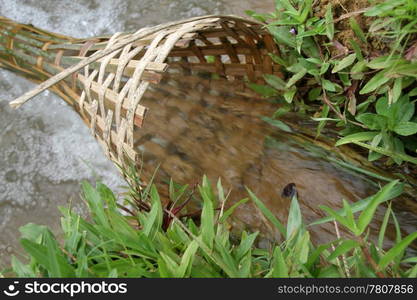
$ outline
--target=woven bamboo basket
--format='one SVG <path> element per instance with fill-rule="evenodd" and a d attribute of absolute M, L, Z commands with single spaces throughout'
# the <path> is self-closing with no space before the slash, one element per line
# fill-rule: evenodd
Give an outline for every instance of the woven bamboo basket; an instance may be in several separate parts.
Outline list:
<path fill-rule="evenodd" d="M 40 84 L 37 88 L 11 102 L 11 106 L 17 108 L 36 95 L 46 89 L 51 89 L 75 109 L 89 127 L 95 138 L 100 142 L 109 158 L 122 167 L 132 160 L 139 165 L 141 156 L 137 148 L 137 142 L 142 136 L 140 130 L 146 118 L 147 107 L 142 105 L 141 100 L 151 86 L 164 80 L 172 86 L 183 86 L 187 83 L 192 91 L 199 85 L 217 95 L 224 93 L 253 99 L 259 97 L 246 86 L 246 81 L 262 83 L 264 74 L 280 75 L 280 67 L 273 62 L 268 53 L 278 54 L 278 50 L 272 38 L 263 28 L 262 24 L 234 16 L 222 16 L 210 15 L 141 29 L 133 33 L 117 33 L 110 37 L 96 37 L 88 39 L 76 39 L 41 30 L 30 25 L 19 24 L 5 18 L 0 18 L 0 66 L 15 71 Z M 200 79 L 196 80 L 198 74 Z"/>

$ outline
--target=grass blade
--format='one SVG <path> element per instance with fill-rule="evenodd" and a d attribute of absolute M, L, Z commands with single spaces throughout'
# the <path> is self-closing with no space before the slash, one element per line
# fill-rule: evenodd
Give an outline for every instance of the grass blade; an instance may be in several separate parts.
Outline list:
<path fill-rule="evenodd" d="M 257 196 L 247 188 L 246 188 L 252 200 L 260 210 L 265 217 L 275 226 L 284 237 L 286 237 L 286 230 L 284 226 L 282 224 L 272 213 L 263 203 L 263 202 L 256 197 Z"/>
<path fill-rule="evenodd" d="M 303 224 L 301 210 L 298 201 L 296 193 L 292 198 L 288 218 L 286 236 L 288 240 L 293 234 L 298 233 L 301 228 Z"/>
<path fill-rule="evenodd" d="M 387 252 L 380 260 L 378 265 L 381 270 L 385 269 L 388 265 L 389 263 L 393 261 L 395 257 L 403 253 L 403 252 L 410 243 L 417 238 L 417 232 L 414 232 L 403 239 Z"/>
<path fill-rule="evenodd" d="M 354 240 L 346 240 L 342 242 L 336 248 L 327 258 L 328 261 L 331 261 L 336 258 L 346 253 L 352 249 L 358 246 L 360 244 L 356 241 Z"/>
<path fill-rule="evenodd" d="M 275 278 L 287 278 L 289 277 L 287 264 L 286 263 L 281 250 L 280 247 L 276 246 L 274 251 L 273 258 L 274 256 L 273 266 L 272 277 Z"/>
<path fill-rule="evenodd" d="M 383 187 L 372 199 L 368 204 L 367 206 L 362 212 L 358 219 L 357 226 L 360 234 L 363 232 L 368 225 L 372 219 L 376 210 L 377 206 L 383 202 L 386 201 L 387 197 L 391 192 L 391 191 L 399 181 L 398 180 L 394 180 Z"/>

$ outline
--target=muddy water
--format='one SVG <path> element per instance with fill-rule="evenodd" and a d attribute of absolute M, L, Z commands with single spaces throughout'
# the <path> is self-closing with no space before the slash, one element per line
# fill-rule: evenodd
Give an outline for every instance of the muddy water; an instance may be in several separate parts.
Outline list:
<path fill-rule="evenodd" d="M 148 177 L 159 164 L 159 180 L 171 178 L 180 183 L 192 185 L 205 174 L 215 183 L 220 175 L 225 191 L 230 191 L 230 202 L 247 197 L 246 187 L 250 188 L 272 211 L 281 220 L 285 222 L 291 200 L 282 196 L 283 188 L 292 182 L 296 185 L 303 217 L 307 224 L 324 216 L 318 205 L 325 205 L 339 209 L 343 199 L 353 202 L 375 193 L 378 189 L 366 177 L 352 173 L 328 161 L 332 154 L 307 143 L 300 143 L 295 136 L 276 129 L 259 118 L 273 113 L 278 107 L 265 101 L 255 101 L 226 93 L 220 94 L 216 91 L 204 88 L 206 79 L 192 80 L 169 74 L 168 78 L 146 93 L 142 104 L 149 108 L 144 127 L 137 131 L 140 136 L 137 146 L 143 153 L 145 171 Z M 278 232 L 270 227 L 260 212 L 251 204 L 245 204 L 237 210 L 235 226 L 239 229 L 243 227 L 260 230 L 269 239 L 279 239 Z M 415 200 L 399 199 L 396 212 L 405 231 L 409 233 L 415 231 L 417 227 L 416 214 L 411 212 L 409 205 L 413 206 L 412 211 L 417 212 Z M 324 243 L 335 239 L 336 235 L 333 223 L 312 227 L 312 238 L 317 242 Z M 314 124 L 309 124 L 294 115 L 290 117 L 298 126 L 309 127 L 314 133 Z M 377 219 L 382 220 L 385 209 L 381 207 L 377 213 Z M 377 234 L 379 222 L 373 224 L 373 232 Z"/>
<path fill-rule="evenodd" d="M 79 181 L 100 178 L 114 189 L 119 190 L 124 183 L 115 168 L 108 160 L 77 115 L 61 100 L 51 93 L 45 92 L 19 110 L 10 110 L 7 102 L 33 87 L 32 83 L 0 68 L 0 264 L 9 260 L 11 254 L 15 254 L 19 236 L 18 227 L 30 222 L 48 225 L 57 230 L 59 226 L 59 213 L 56 205 L 67 205 L 71 200 L 74 206 L 82 210 L 82 206 L 79 197 Z M 198 15 L 222 13 L 243 14 L 243 10 L 272 11 L 272 1 L 247 1 L 151 0 L 133 0 L 129 1 L 115 0 L 84 0 L 80 1 L 32 0 L 0 0 L 0 15 L 7 17 L 22 23 L 29 23 L 44 29 L 76 37 L 88 37 L 138 29 L 142 27 Z"/>

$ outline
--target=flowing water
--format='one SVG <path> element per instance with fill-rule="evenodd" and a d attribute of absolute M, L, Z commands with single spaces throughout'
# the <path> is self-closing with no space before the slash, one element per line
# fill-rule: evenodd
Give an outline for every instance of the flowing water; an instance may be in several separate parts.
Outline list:
<path fill-rule="evenodd" d="M 377 189 L 363 177 L 351 174 L 299 143 L 289 135 L 284 135 L 260 120 L 259 116 L 270 115 L 277 108 L 271 104 L 245 100 L 225 95 L 218 95 L 187 83 L 173 87 L 168 80 L 149 92 L 143 103 L 149 110 L 138 149 L 144 152 L 144 162 L 148 173 L 161 163 L 160 178 L 173 177 L 176 182 L 193 184 L 205 173 L 213 180 L 221 176 L 226 189 L 231 189 L 231 199 L 246 196 L 245 186 L 250 187 L 282 221 L 288 212 L 289 200 L 281 196 L 283 188 L 290 183 L 296 183 L 305 220 L 309 222 L 320 216 L 318 205 L 339 206 L 342 199 L 354 201 L 371 194 Z M 113 189 L 120 189 L 123 181 L 75 112 L 52 93 L 45 92 L 18 110 L 11 110 L 5 99 L 10 100 L 32 87 L 31 83 L 9 72 L 0 70 L 0 254 L 6 262 L 11 253 L 16 253 L 17 228 L 29 222 L 44 224 L 57 228 L 59 223 L 58 205 L 65 205 L 72 199 L 74 205 L 83 211 L 78 197 L 80 180 L 100 178 Z M 86 37 L 131 30 L 172 20 L 205 14 L 220 13 L 243 14 L 243 10 L 269 11 L 274 9 L 270 1 L 196 1 L 189 0 L 171 1 L 167 0 L 113 1 L 0 1 L 0 15 L 52 31 L 76 37 Z M 240 223 L 235 225 L 250 224 L 252 228 L 268 231 L 268 225 L 252 205 L 244 205 L 238 211 Z M 415 205 L 404 201 L 398 207 L 398 217 L 406 232 L 416 231 Z M 324 226 L 314 230 L 314 239 L 324 241 L 335 237 L 334 227 Z M 385 210 L 381 209 L 377 215 L 382 216 Z"/>

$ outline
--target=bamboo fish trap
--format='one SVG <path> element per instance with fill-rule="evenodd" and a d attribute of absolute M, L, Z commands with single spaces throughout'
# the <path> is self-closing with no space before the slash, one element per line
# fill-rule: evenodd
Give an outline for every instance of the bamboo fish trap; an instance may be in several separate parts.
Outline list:
<path fill-rule="evenodd" d="M 280 74 L 279 66 L 274 63 L 268 53 L 278 54 L 278 50 L 272 38 L 260 23 L 233 16 L 210 15 L 141 29 L 133 33 L 117 33 L 110 37 L 97 37 L 86 39 L 77 39 L 49 32 L 36 28 L 31 25 L 19 24 L 5 18 L 0 17 L 0 66 L 20 73 L 41 85 L 10 103 L 12 107 L 17 108 L 36 95 L 46 89 L 51 89 L 75 109 L 89 127 L 95 138 L 99 141 L 108 157 L 119 165 L 124 165 L 129 161 L 140 162 L 140 156 L 135 145 L 146 116 L 147 108 L 141 104 L 141 100 L 148 88 L 164 79 L 180 85 L 184 84 L 184 79 L 200 73 L 206 73 L 204 84 L 207 88 L 220 94 L 225 92 L 253 99 L 259 97 L 245 86 L 247 81 L 261 83 L 265 74 Z"/>

